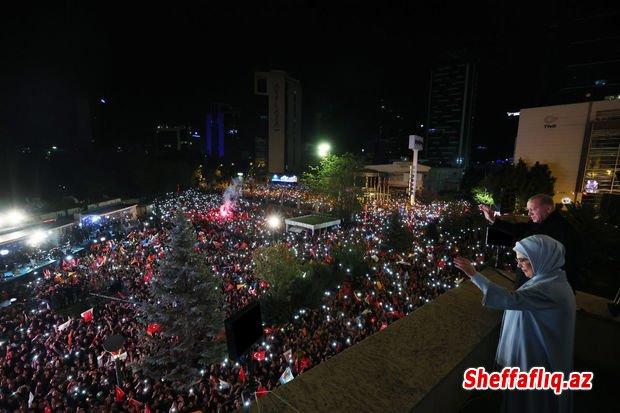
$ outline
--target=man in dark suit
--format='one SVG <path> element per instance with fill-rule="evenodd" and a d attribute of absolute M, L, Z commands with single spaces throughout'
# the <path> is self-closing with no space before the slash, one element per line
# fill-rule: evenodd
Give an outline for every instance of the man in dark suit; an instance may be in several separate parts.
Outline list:
<path fill-rule="evenodd" d="M 531 220 L 525 223 L 511 223 L 498 218 L 490 207 L 486 205 L 480 205 L 479 209 L 483 212 L 486 219 L 493 228 L 510 235 L 517 241 L 534 234 L 542 234 L 550 236 L 563 244 L 565 248 L 565 262 L 564 269 L 573 291 L 579 288 L 579 283 L 577 271 L 577 262 L 579 251 L 580 239 L 579 235 L 572 225 L 557 211 L 552 197 L 546 194 L 538 194 L 529 198 L 527 204 L 528 214 Z M 518 288 L 529 279 L 517 268 L 514 289 Z"/>

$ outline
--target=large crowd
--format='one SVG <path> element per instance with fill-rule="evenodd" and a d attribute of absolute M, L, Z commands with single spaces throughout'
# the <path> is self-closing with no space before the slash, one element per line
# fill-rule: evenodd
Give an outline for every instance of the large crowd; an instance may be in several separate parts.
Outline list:
<path fill-rule="evenodd" d="M 296 376 L 380 330 L 451 288 L 457 287 L 461 278 L 450 262 L 454 256 L 464 251 L 480 262 L 486 258 L 473 252 L 482 250 L 479 228 L 467 228 L 429 236 L 429 226 L 438 224 L 446 215 L 467 216 L 470 206 L 465 202 L 437 202 L 427 206 L 403 207 L 403 200 L 397 199 L 373 206 L 355 215 L 353 222 L 313 234 L 286 232 L 276 241 L 265 221 L 265 199 L 292 206 L 312 202 L 310 195 L 294 187 L 283 191 L 276 188 L 257 187 L 252 195 L 235 199 L 233 214 L 221 219 L 222 196 L 189 191 L 167 195 L 155 202 L 153 215 L 112 239 L 90 243 L 81 253 L 47 268 L 37 282 L 30 284 L 32 301 L 20 301 L 0 310 L 0 411 L 75 412 L 89 411 L 168 412 L 228 412 L 240 408 L 244 400 L 262 395 L 277 386 L 285 372 Z M 264 326 L 264 340 L 254 344 L 248 354 L 235 361 L 224 359 L 219 363 L 201 366 L 201 375 L 186 393 L 174 389 L 179 387 L 159 377 L 149 377 L 131 368 L 132 364 L 166 344 L 138 320 L 139 303 L 155 299 L 149 289 L 170 249 L 169 231 L 174 213 L 180 207 L 196 228 L 196 249 L 220 280 L 227 315 L 233 314 L 269 291 L 269 286 L 254 275 L 252 254 L 257 248 L 277 242 L 285 242 L 302 261 L 322 261 L 339 266 L 331 259 L 334 249 L 353 245 L 364 246 L 371 273 L 350 275 L 335 291 L 326 291 L 320 308 L 299 308 L 287 324 Z M 403 217 L 405 224 L 415 235 L 412 245 L 404 253 L 388 250 L 382 246 L 390 218 L 397 209 Z M 113 334 L 125 337 L 119 371 L 121 385 L 118 390 L 113 356 L 103 348 L 103 342 Z M 299 212 L 294 207 L 282 210 L 283 215 L 293 215 Z"/>

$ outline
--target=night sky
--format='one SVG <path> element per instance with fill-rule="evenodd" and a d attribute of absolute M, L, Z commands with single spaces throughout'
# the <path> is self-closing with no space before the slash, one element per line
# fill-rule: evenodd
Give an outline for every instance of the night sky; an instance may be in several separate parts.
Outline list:
<path fill-rule="evenodd" d="M 0 69 L 0 142 L 47 144 L 62 138 L 64 130 L 75 126 L 75 114 L 71 101 L 87 100 L 93 109 L 100 97 L 106 99 L 108 115 L 120 139 L 130 141 L 159 122 L 199 125 L 210 102 L 224 102 L 244 108 L 253 98 L 253 71 L 276 69 L 285 70 L 302 83 L 304 98 L 304 139 L 309 142 L 317 140 L 316 113 L 329 114 L 333 121 L 327 130 L 320 130 L 342 150 L 355 150 L 374 139 L 375 130 L 368 120 L 382 97 L 414 123 L 424 119 L 430 65 L 455 51 L 464 51 L 478 62 L 479 83 L 475 129 L 475 143 L 490 144 L 494 152 L 510 153 L 517 125 L 506 120 L 506 112 L 547 103 L 544 94 L 549 82 L 542 71 L 565 50 L 567 25 L 584 12 L 584 6 L 568 6 L 562 1 L 529 6 L 519 3 L 491 2 L 473 7 L 470 2 L 441 2 L 437 5 L 425 5 L 420 2 L 391 2 L 374 8 L 349 1 L 336 5 L 323 2 L 199 2 L 175 2 L 167 5 L 122 3 L 65 1 L 38 5 L 15 5 L 2 16 L 2 62 Z M 570 29 L 571 35 L 580 35 L 578 26 Z M 596 13 L 596 5 L 586 11 Z"/>

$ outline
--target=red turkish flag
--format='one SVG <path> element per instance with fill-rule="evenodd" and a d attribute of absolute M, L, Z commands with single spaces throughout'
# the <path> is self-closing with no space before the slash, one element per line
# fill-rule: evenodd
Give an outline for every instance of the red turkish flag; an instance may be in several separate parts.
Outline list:
<path fill-rule="evenodd" d="M 129 405 L 136 406 L 141 406 L 142 404 L 143 403 L 139 401 L 132 398 L 130 398 L 128 402 Z"/>
<path fill-rule="evenodd" d="M 243 382 L 245 382 L 246 378 L 244 370 L 242 366 L 241 367 L 238 375 L 238 379 Z"/>
<path fill-rule="evenodd" d="M 125 393 L 119 386 L 115 386 L 115 401 L 118 402 L 122 402 L 123 399 L 125 395 Z"/>
<path fill-rule="evenodd" d="M 161 326 L 157 323 L 152 323 L 147 326 L 147 334 L 152 335 L 155 333 L 160 332 L 161 330 Z"/>
<path fill-rule="evenodd" d="M 150 409 L 148 405 L 149 404 L 145 404 L 145 406 L 144 413 L 151 413 Z"/>
<path fill-rule="evenodd" d="M 257 352 L 252 352 L 252 359 L 254 360 L 261 361 L 265 359 L 265 351 L 259 351 Z"/>
<path fill-rule="evenodd" d="M 91 322 L 93 319 L 93 308 L 90 308 L 90 309 L 82 313 L 81 314 L 84 320 L 84 322 Z"/>

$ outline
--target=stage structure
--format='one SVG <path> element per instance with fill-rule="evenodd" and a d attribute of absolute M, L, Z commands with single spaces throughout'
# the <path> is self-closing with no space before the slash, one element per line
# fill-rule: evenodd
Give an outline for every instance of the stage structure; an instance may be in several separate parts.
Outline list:
<path fill-rule="evenodd" d="M 316 230 L 337 226 L 341 224 L 341 219 L 322 215 L 308 215 L 300 217 L 285 219 L 286 231 L 291 231 L 298 232 L 300 228 L 308 230 L 311 230 L 313 235 Z"/>

